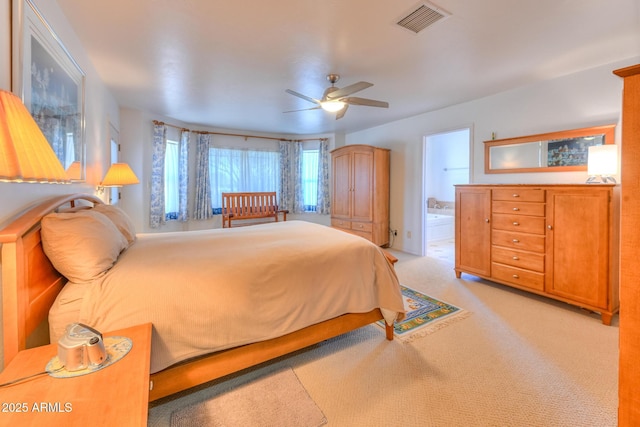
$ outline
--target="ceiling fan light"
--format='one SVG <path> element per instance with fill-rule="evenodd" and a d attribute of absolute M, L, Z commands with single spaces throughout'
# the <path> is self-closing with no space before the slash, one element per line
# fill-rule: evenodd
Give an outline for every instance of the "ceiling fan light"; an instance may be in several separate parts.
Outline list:
<path fill-rule="evenodd" d="M 336 112 L 341 110 L 345 107 L 345 103 L 341 101 L 326 101 L 321 103 L 321 106 L 323 110 L 330 112 Z"/>

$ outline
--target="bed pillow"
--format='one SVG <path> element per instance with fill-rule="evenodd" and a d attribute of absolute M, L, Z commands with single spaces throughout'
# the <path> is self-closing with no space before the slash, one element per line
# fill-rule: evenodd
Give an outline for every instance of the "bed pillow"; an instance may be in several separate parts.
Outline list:
<path fill-rule="evenodd" d="M 54 213 L 46 215 L 41 222 L 41 231 L 43 248 L 45 253 L 56 269 L 70 281 L 78 283 L 89 283 L 101 276 L 113 266 L 122 250 L 128 246 L 127 240 L 108 217 L 92 210 L 85 210 L 72 213 Z"/>
<path fill-rule="evenodd" d="M 136 233 L 134 225 L 126 213 L 118 207 L 113 205 L 102 204 L 98 204 L 94 206 L 93 210 L 98 212 L 108 217 L 114 224 L 127 240 L 129 244 L 133 243 L 136 239 Z"/>

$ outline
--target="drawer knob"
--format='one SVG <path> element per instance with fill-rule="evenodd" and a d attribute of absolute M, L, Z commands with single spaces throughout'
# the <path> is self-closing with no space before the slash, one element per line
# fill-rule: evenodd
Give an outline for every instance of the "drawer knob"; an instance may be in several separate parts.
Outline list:
<path fill-rule="evenodd" d="M 553 229 L 552 225 L 548 224 L 550 225 L 547 225 L 547 227 L 550 231 L 551 230 Z"/>
<path fill-rule="evenodd" d="M 363 228 L 363 225 L 361 224 L 360 223 L 359 228 Z"/>
<path fill-rule="evenodd" d="M 512 277 L 515 279 L 519 279 L 519 276 L 516 274 L 515 273 Z"/>
<path fill-rule="evenodd" d="M 514 227 L 515 226 L 519 226 L 519 223 L 517 222 L 513 222 Z"/>
<path fill-rule="evenodd" d="M 490 222 L 489 218 L 485 218 L 485 222 L 488 223 Z"/>
<path fill-rule="evenodd" d="M 517 256 L 513 256 L 512 259 L 515 260 L 519 260 L 519 257 Z"/>
<path fill-rule="evenodd" d="M 519 194 L 515 193 L 511 195 L 513 196 L 511 197 L 518 198 L 519 196 Z"/>
<path fill-rule="evenodd" d="M 520 209 L 517 207 L 515 207 L 511 210 L 515 211 L 519 211 Z"/>
<path fill-rule="evenodd" d="M 512 242 L 515 243 L 519 243 L 519 240 L 517 239 L 513 239 Z"/>

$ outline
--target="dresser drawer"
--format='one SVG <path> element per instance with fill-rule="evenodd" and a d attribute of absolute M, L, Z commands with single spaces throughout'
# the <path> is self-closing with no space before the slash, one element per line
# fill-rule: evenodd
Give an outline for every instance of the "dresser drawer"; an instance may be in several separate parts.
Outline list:
<path fill-rule="evenodd" d="M 496 188 L 492 190 L 492 200 L 514 201 L 535 202 L 545 202 L 545 189 L 519 188 L 511 187 L 509 188 Z"/>
<path fill-rule="evenodd" d="M 351 222 L 351 229 L 354 231 L 370 233 L 373 231 L 373 227 L 372 223 L 356 222 Z"/>
<path fill-rule="evenodd" d="M 504 230 L 520 232 L 524 233 L 545 234 L 545 218 L 541 217 L 507 214 L 496 214 L 498 213 L 492 215 L 492 229 Z"/>
<path fill-rule="evenodd" d="M 501 247 L 493 246 L 491 255 L 492 261 L 510 266 L 544 273 L 544 254 L 520 251 Z"/>
<path fill-rule="evenodd" d="M 346 229 L 351 229 L 351 221 L 348 221 L 336 219 L 331 218 L 331 226 L 334 227 Z"/>
<path fill-rule="evenodd" d="M 526 251 L 543 253 L 545 250 L 545 236 L 543 235 L 519 233 L 501 230 L 492 230 L 492 244 L 496 246 L 501 246 Z"/>
<path fill-rule="evenodd" d="M 524 287 L 535 289 L 540 291 L 544 291 L 544 274 L 528 270 L 504 265 L 497 263 L 492 263 L 492 277 L 498 280 Z"/>
<path fill-rule="evenodd" d="M 536 202 L 508 201 L 494 201 L 492 204 L 492 212 L 495 213 L 511 214 L 516 215 L 543 216 L 545 215 L 545 204 Z"/>

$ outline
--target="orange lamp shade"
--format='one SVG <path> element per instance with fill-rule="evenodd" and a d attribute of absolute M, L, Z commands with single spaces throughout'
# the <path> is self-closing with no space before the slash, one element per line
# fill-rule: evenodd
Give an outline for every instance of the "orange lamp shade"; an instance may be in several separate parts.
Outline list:
<path fill-rule="evenodd" d="M 0 90 L 0 181 L 24 182 L 59 183 L 68 183 L 69 179 L 62 165 L 35 121 L 20 99 L 11 92 Z"/>
<path fill-rule="evenodd" d="M 128 164 L 124 163 L 113 163 L 104 178 L 100 185 L 103 187 L 120 187 L 126 185 L 138 184 L 139 180 Z"/>

